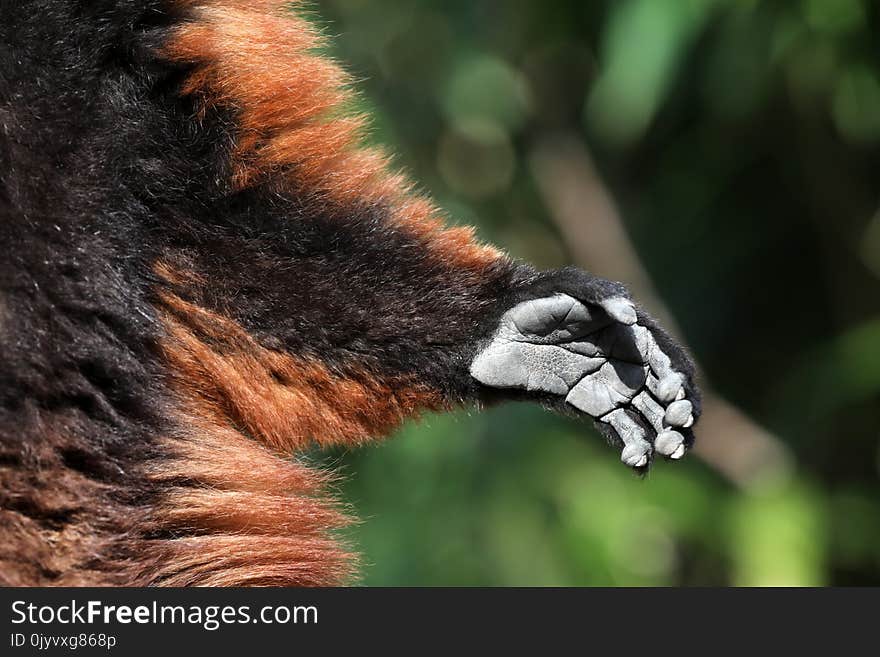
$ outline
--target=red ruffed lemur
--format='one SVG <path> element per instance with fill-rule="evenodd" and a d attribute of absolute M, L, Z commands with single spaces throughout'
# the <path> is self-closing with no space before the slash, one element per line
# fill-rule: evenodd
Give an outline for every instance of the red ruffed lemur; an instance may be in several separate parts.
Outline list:
<path fill-rule="evenodd" d="M 419 412 L 508 399 L 533 399 L 557 410 L 591 417 L 634 469 L 647 470 L 656 454 L 676 459 L 691 445 L 699 404 L 692 364 L 684 352 L 630 299 L 624 287 L 573 268 L 542 272 L 474 240 L 471 229 L 445 227 L 439 211 L 388 166 L 383 152 L 358 146 L 364 120 L 345 113 L 349 80 L 337 65 L 316 51 L 322 40 L 287 2 L 219 0 L 0 0 L 0 583 L 7 585 L 328 585 L 352 582 L 354 557 L 333 536 L 347 520 L 327 488 L 328 475 L 296 458 L 308 446 L 359 445 L 382 436 Z"/>

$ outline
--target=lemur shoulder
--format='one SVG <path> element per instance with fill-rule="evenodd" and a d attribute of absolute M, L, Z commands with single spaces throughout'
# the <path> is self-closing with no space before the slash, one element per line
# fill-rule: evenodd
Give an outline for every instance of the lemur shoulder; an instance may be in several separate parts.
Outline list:
<path fill-rule="evenodd" d="M 0 521 L 0 583 L 7 585 L 329 585 L 353 581 L 356 559 L 334 535 L 348 520 L 326 488 L 331 475 L 296 458 L 309 445 L 357 445 L 381 438 L 418 413 L 508 399 L 532 399 L 557 410 L 591 417 L 632 467 L 644 471 L 657 455 L 678 459 L 690 447 L 700 407 L 690 358 L 632 301 L 624 287 L 573 268 L 542 272 L 476 240 L 470 228 L 447 227 L 438 209 L 388 166 L 384 152 L 359 146 L 364 119 L 344 113 L 351 81 L 337 64 L 316 52 L 322 38 L 287 2 L 222 0 L 21 0 L 0 3 Z"/>

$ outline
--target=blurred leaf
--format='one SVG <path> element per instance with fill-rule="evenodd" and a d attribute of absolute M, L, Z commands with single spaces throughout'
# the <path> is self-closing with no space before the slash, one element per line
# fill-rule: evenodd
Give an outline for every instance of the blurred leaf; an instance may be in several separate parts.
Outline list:
<path fill-rule="evenodd" d="M 803 0 L 803 9 L 806 21 L 812 28 L 818 31 L 839 35 L 854 31 L 863 25 L 866 18 L 865 9 L 862 0 Z"/>
<path fill-rule="evenodd" d="M 778 406 L 786 410 L 788 423 L 800 422 L 809 425 L 830 417 L 844 407 L 864 401 L 880 394 L 880 317 L 856 326 L 836 338 L 829 344 L 823 344 L 805 354 L 796 367 L 792 368 L 779 396 Z"/>
<path fill-rule="evenodd" d="M 734 583 L 743 586 L 817 586 L 825 583 L 825 570 L 827 523 L 821 497 L 803 484 L 757 494 L 742 495 L 734 503 L 731 515 L 731 549 L 734 560 Z"/>
<path fill-rule="evenodd" d="M 799 43 L 788 58 L 787 70 L 789 83 L 793 94 L 802 106 L 813 97 L 822 95 L 823 99 L 835 85 L 839 65 L 837 52 L 832 42 L 823 40 L 811 39 Z"/>
<path fill-rule="evenodd" d="M 856 66 L 844 72 L 837 83 L 832 102 L 832 115 L 839 132 L 849 140 L 859 143 L 880 141 L 880 81 L 875 73 L 864 66 Z"/>
<path fill-rule="evenodd" d="M 859 250 L 861 258 L 865 265 L 880 279 L 880 212 L 876 212 L 865 229 L 860 244 Z"/>
<path fill-rule="evenodd" d="M 453 191 L 472 198 L 484 198 L 504 191 L 512 181 L 516 164 L 515 153 L 508 134 L 500 124 L 483 120 L 469 119 L 457 123 L 441 138 L 437 166 L 444 179 Z"/>
<path fill-rule="evenodd" d="M 462 58 L 458 63 L 442 96 L 442 103 L 448 119 L 455 124 L 476 120 L 500 124 L 508 129 L 515 129 L 522 125 L 530 109 L 530 94 L 527 81 L 522 75 L 500 58 L 485 54 L 478 54 Z"/>
<path fill-rule="evenodd" d="M 751 13 L 739 11 L 729 13 L 713 45 L 713 49 L 706 67 L 705 94 L 708 104 L 717 115 L 729 119 L 733 118 L 740 119 L 754 111 L 763 100 L 769 74 L 772 28 L 768 21 L 754 20 Z M 744 50 L 742 46 L 747 40 L 751 46 Z"/>
<path fill-rule="evenodd" d="M 597 134 L 610 143 L 622 146 L 633 142 L 643 134 L 666 93 L 679 61 L 716 4 L 716 0 L 622 0 L 613 4 L 604 37 L 601 57 L 602 71 L 590 93 L 586 108 L 587 121 Z"/>
<path fill-rule="evenodd" d="M 836 342 L 832 358 L 836 361 L 838 369 L 837 382 L 844 388 L 836 395 L 848 401 L 859 400 L 880 393 L 880 331 L 880 318 L 859 325 L 842 335 Z"/>
<path fill-rule="evenodd" d="M 832 544 L 838 559 L 849 568 L 866 567 L 876 569 L 880 563 L 880 525 L 873 520 L 880 518 L 880 506 L 873 497 L 871 490 L 851 487 L 838 492 L 832 497 L 832 512 L 831 517 L 834 524 L 834 530 L 831 534 Z"/>

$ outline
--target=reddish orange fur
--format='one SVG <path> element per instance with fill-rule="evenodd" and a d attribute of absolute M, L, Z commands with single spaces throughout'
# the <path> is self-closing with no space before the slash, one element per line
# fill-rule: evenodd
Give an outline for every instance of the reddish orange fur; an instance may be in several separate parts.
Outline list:
<path fill-rule="evenodd" d="M 269 1 L 250 3 L 231 0 L 178 0 L 190 19 L 175 29 L 163 52 L 170 60 L 194 65 L 183 92 L 199 97 L 206 105 L 216 104 L 236 111 L 238 135 L 233 155 L 234 184 L 240 188 L 265 180 L 306 191 L 317 200 L 351 208 L 374 205 L 391 208 L 391 220 L 425 241 L 443 260 L 480 271 L 502 256 L 495 248 L 475 242 L 471 227 L 445 228 L 440 212 L 426 198 L 414 193 L 405 176 L 388 172 L 388 157 L 379 150 L 358 147 L 365 125 L 365 117 L 345 115 L 342 109 L 352 94 L 346 87 L 351 79 L 331 60 L 314 52 L 324 42 L 309 22 L 290 13 L 289 2 Z"/>
<path fill-rule="evenodd" d="M 321 363 L 264 348 L 234 321 L 186 301 L 163 285 L 157 289 L 157 309 L 167 329 L 162 348 L 179 407 L 179 435 L 165 439 L 167 455 L 150 466 L 147 474 L 168 490 L 149 520 L 150 528 L 188 536 L 184 539 L 155 541 L 148 550 L 150 557 L 136 565 L 144 575 L 134 574 L 135 581 L 171 585 L 296 585 L 345 583 L 353 574 L 352 556 L 333 540 L 332 530 L 349 522 L 333 499 L 324 495 L 329 476 L 286 458 L 311 442 L 357 444 L 387 433 L 422 409 L 441 408 L 440 396 L 409 381 L 380 381 L 364 372 L 343 376 L 332 373 Z M 154 270 L 171 287 L 200 283 L 199 278 L 159 262 Z"/>
<path fill-rule="evenodd" d="M 240 426 L 247 434 L 279 453 L 288 453 L 305 447 L 314 441 L 322 445 L 363 443 L 376 436 L 387 434 L 408 417 L 415 416 L 421 409 L 439 409 L 443 405 L 439 395 L 407 379 L 381 381 L 364 372 L 341 376 L 332 373 L 320 362 L 271 350 L 261 346 L 235 322 L 187 302 L 169 291 L 160 291 L 167 334 L 163 347 L 164 354 L 174 378 L 174 385 L 196 417 L 213 418 L 217 424 Z M 223 354 L 212 348 L 204 338 L 224 345 Z"/>
<path fill-rule="evenodd" d="M 352 580 L 355 558 L 331 534 L 351 521 L 326 493 L 329 475 L 291 460 L 284 460 L 235 430 L 193 417 L 180 417 L 186 427 L 181 436 L 165 441 L 171 457 L 157 462 L 148 472 L 153 479 L 170 485 L 162 502 L 154 509 L 148 524 L 156 531 L 171 532 L 184 538 L 156 540 L 146 546 L 147 557 L 137 563 L 131 578 L 134 584 L 225 586 L 273 585 L 278 586 L 340 585 Z M 177 480 L 187 481 L 186 487 L 172 485 Z"/>
<path fill-rule="evenodd" d="M 333 479 L 327 473 L 284 458 L 216 418 L 190 415 L 182 398 L 176 433 L 164 437 L 162 455 L 144 465 L 145 475 L 160 484 L 165 496 L 149 506 L 129 505 L 113 499 L 115 489 L 63 466 L 60 456 L 74 428 L 63 419 L 43 413 L 23 416 L 23 422 L 39 421 L 38 429 L 49 440 L 27 455 L 39 468 L 0 467 L 0 584 L 10 586 L 55 585 L 73 586 L 136 585 L 269 585 L 288 586 L 345 584 L 352 580 L 356 559 L 333 537 L 333 531 L 351 522 L 327 490 Z M 28 504 L 27 514 L 18 512 L 18 499 Z M 55 529 L 51 518 L 61 517 Z"/>

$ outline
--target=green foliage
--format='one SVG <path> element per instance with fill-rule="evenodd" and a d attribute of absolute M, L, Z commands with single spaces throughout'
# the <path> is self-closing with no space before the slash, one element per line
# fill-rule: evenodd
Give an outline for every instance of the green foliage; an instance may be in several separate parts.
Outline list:
<path fill-rule="evenodd" d="M 729 544 L 734 560 L 734 584 L 746 586 L 816 586 L 825 584 L 824 564 L 828 533 L 823 499 L 803 484 L 749 495 L 742 495 L 734 500 Z"/>
<path fill-rule="evenodd" d="M 387 144 L 457 222 L 476 224 L 482 237 L 545 267 L 567 264 L 572 257 L 531 174 L 532 145 L 560 131 L 583 139 L 614 196 L 638 252 L 718 392 L 774 433 L 793 454 L 792 468 L 761 487 L 742 490 L 692 456 L 674 466 L 661 461 L 643 481 L 630 474 L 589 426 L 525 405 L 508 405 L 485 412 L 432 416 L 376 447 L 327 457 L 344 464 L 343 493 L 364 521 L 349 536 L 365 555 L 365 584 L 601 585 L 800 585 L 880 583 L 880 227 L 877 180 L 880 169 L 880 16 L 876 4 L 857 0 L 612 0 L 524 3 L 454 0 L 324 0 L 316 8 L 339 57 L 362 82 L 363 106 L 377 117 L 371 140 Z"/>
<path fill-rule="evenodd" d="M 643 135 L 668 90 L 681 59 L 715 4 L 715 0 L 631 0 L 612 4 L 610 15 L 603 33 L 602 70 L 591 90 L 586 107 L 588 120 L 599 135 L 620 145 L 629 144 Z"/>

